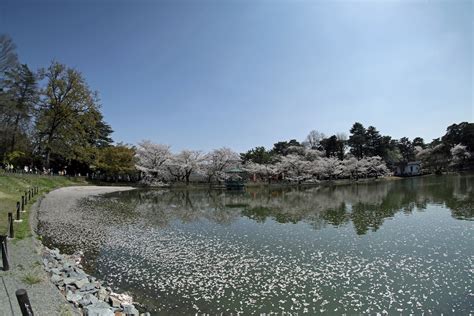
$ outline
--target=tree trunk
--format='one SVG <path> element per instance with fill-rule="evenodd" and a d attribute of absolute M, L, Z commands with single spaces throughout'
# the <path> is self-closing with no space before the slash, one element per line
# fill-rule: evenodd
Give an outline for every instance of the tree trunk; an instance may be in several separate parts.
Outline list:
<path fill-rule="evenodd" d="M 18 128 L 19 120 L 20 116 L 19 113 L 16 117 L 14 125 L 14 128 L 12 136 L 11 144 L 10 148 L 10 152 L 13 152 L 14 150 L 15 145 L 16 141 L 16 135 Z"/>
<path fill-rule="evenodd" d="M 47 149 L 46 154 L 46 160 L 45 165 L 46 169 L 49 169 L 50 167 L 50 151 L 51 150 Z"/>

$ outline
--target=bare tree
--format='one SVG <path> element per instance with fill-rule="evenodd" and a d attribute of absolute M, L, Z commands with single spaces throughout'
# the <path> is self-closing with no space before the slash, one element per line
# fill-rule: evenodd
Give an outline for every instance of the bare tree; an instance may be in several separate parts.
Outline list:
<path fill-rule="evenodd" d="M 310 131 L 306 138 L 306 139 L 303 143 L 305 146 L 311 149 L 316 149 L 319 147 L 320 141 L 326 137 L 325 134 L 320 132 L 316 130 L 311 130 L 313 131 Z"/>

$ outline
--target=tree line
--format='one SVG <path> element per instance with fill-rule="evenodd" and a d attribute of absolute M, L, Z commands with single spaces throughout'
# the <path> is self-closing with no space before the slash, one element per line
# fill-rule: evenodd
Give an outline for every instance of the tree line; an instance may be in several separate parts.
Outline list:
<path fill-rule="evenodd" d="M 228 148 L 217 149 L 206 154 L 200 151 L 184 150 L 176 154 L 172 153 L 169 146 L 148 141 L 143 141 L 138 145 L 136 153 L 137 161 L 136 166 L 144 175 L 144 180 L 148 183 L 190 182 L 193 175 L 197 181 L 218 182 L 226 179 L 228 170 L 237 167 L 248 174 L 253 180 L 267 182 L 283 181 L 301 184 L 323 180 L 368 178 L 388 175 L 397 165 L 420 160 L 425 173 L 438 173 L 453 170 L 471 169 L 474 165 L 474 124 L 465 122 L 449 126 L 445 135 L 428 143 L 418 136 L 412 140 L 406 137 L 397 140 L 382 134 L 373 126 L 366 128 L 360 123 L 355 122 L 350 130 L 349 137 L 342 133 L 327 137 L 322 133 L 314 130 L 310 132 L 304 141 L 300 142 L 295 139 L 274 143 L 272 150 L 259 146 L 239 155 Z"/>
<path fill-rule="evenodd" d="M 55 61 L 45 68 L 33 70 L 26 64 L 22 64 L 18 59 L 15 45 L 8 35 L 0 35 L 0 156 L 4 168 L 24 168 L 27 172 L 48 173 L 86 174 L 92 172 L 112 173 L 117 174 L 134 172 L 134 148 L 120 144 L 114 145 L 111 137 L 112 127 L 104 121 L 98 94 L 89 87 L 83 75 L 77 70 Z"/>
<path fill-rule="evenodd" d="M 113 130 L 103 117 L 98 93 L 90 88 L 82 74 L 77 70 L 53 60 L 48 67 L 33 70 L 18 60 L 15 44 L 9 36 L 0 34 L 0 162 L 4 168 L 25 169 L 40 173 L 92 174 L 97 178 L 113 180 L 122 177 L 141 175 L 145 183 L 170 182 L 190 183 L 193 178 L 208 182 L 219 182 L 226 178 L 226 170 L 237 166 L 259 180 L 267 182 L 286 180 L 298 183 L 329 179 L 376 177 L 388 174 L 397 165 L 420 159 L 425 172 L 439 173 L 451 170 L 471 169 L 474 164 L 474 124 L 466 122 L 449 125 L 445 135 L 426 144 L 422 137 L 394 139 L 390 136 L 381 134 L 374 126 L 365 127 L 359 122 L 354 123 L 348 135 L 341 133 L 328 136 L 313 129 L 302 142 L 295 139 L 276 142 L 270 150 L 260 146 L 239 154 L 225 147 L 206 153 L 193 150 L 184 150 L 176 154 L 166 145 L 143 141 L 135 147 L 113 142 L 111 135 Z"/>
<path fill-rule="evenodd" d="M 364 127 L 362 123 L 357 122 L 351 127 L 349 137 L 343 133 L 327 136 L 320 132 L 314 130 L 309 133 L 304 141 L 300 142 L 295 139 L 275 143 L 271 149 L 260 146 L 241 154 L 241 159 L 244 165 L 257 172 L 262 180 L 278 179 L 285 173 L 297 181 L 316 179 L 375 177 L 386 174 L 400 164 L 402 165 L 412 161 L 420 161 L 425 173 L 440 173 L 452 170 L 459 170 L 472 169 L 474 165 L 474 123 L 464 122 L 450 125 L 447 129 L 446 134 L 427 143 L 420 137 L 416 137 L 412 140 L 406 137 L 399 139 L 394 139 L 390 136 L 381 134 L 374 126 Z"/>

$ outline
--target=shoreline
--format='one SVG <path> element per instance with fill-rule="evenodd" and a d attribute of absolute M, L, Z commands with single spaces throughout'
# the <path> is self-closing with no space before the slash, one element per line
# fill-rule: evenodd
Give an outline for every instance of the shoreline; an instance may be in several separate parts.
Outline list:
<path fill-rule="evenodd" d="M 244 188 L 293 188 L 304 187 L 333 186 L 359 184 L 367 184 L 380 182 L 401 180 L 409 178 L 422 177 L 430 175 L 430 174 L 409 177 L 388 176 L 375 178 L 360 178 L 357 180 L 346 179 L 324 180 L 320 180 L 313 182 L 304 182 L 299 184 L 294 182 L 275 181 L 270 183 L 266 182 L 258 181 L 255 182 L 251 181 L 246 182 Z M 172 183 L 162 186 L 144 186 L 140 188 L 157 189 L 176 189 L 180 190 L 185 189 L 214 189 L 218 190 L 221 189 L 225 190 L 225 184 L 207 183 L 198 183 L 191 183 L 187 185 L 183 183 Z"/>
<path fill-rule="evenodd" d="M 84 272 L 82 264 L 83 253 L 79 251 L 72 254 L 61 254 L 57 248 L 51 250 L 41 242 L 39 225 L 42 218 L 50 219 L 72 210 L 80 199 L 118 191 L 128 191 L 136 188 L 129 187 L 73 186 L 60 188 L 42 196 L 32 208 L 30 214 L 30 223 L 33 243 L 41 258 L 43 271 L 47 277 L 47 282 L 56 289 L 57 293 L 62 297 L 63 303 L 69 304 L 75 314 L 92 315 L 149 315 L 140 313 L 133 304 L 133 298 L 126 294 L 114 293 L 110 287 L 104 286 L 102 282 L 94 277 Z"/>

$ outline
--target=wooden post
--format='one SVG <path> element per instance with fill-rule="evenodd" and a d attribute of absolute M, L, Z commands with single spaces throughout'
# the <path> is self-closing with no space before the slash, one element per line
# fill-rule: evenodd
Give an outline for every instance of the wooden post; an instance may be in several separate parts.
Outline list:
<path fill-rule="evenodd" d="M 28 200 L 31 200 L 31 195 L 32 197 L 31 193 L 31 189 L 28 189 Z"/>
<path fill-rule="evenodd" d="M 25 209 L 25 198 L 23 195 L 21 198 L 21 210 L 24 211 Z"/>
<path fill-rule="evenodd" d="M 8 255 L 7 244 L 7 236 L 1 235 L 0 238 L 0 244 L 2 259 L 2 265 L 3 271 L 8 271 L 9 269 Z"/>
<path fill-rule="evenodd" d="M 9 232 L 9 238 L 14 238 L 14 231 L 13 220 L 13 216 L 12 212 L 9 212 L 8 215 Z"/>
<path fill-rule="evenodd" d="M 25 289 L 20 289 L 15 292 L 22 314 L 22 316 L 34 316 L 34 314 L 28 297 L 27 293 Z"/>
<path fill-rule="evenodd" d="M 17 202 L 16 207 L 16 213 L 17 219 L 19 222 L 20 218 L 20 202 Z"/>
<path fill-rule="evenodd" d="M 28 202 L 28 197 L 27 192 L 26 190 L 24 196 L 25 194 L 25 204 L 29 203 Z"/>

